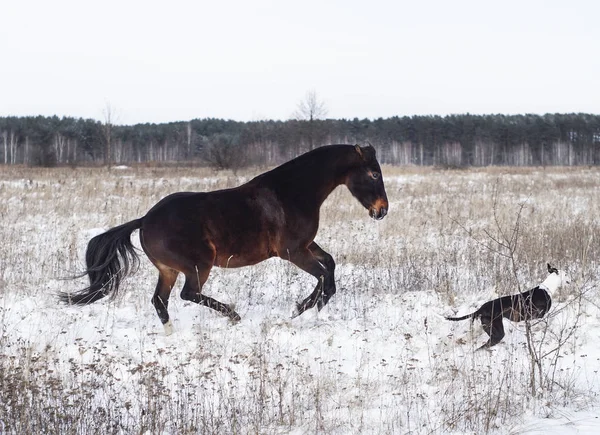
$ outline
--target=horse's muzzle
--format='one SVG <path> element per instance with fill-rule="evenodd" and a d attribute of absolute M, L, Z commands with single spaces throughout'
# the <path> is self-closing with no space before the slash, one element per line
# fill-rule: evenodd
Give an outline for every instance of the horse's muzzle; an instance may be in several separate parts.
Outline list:
<path fill-rule="evenodd" d="M 369 209 L 369 213 L 370 217 L 376 220 L 380 220 L 384 218 L 387 214 L 388 212 L 388 208 L 386 207 L 372 207 Z"/>

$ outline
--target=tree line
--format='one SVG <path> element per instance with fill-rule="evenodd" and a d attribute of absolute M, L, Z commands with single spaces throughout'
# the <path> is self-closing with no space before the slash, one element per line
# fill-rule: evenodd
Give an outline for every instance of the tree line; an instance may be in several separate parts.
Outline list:
<path fill-rule="evenodd" d="M 411 116 L 372 119 L 299 119 L 282 121 L 266 120 L 247 122 L 218 119 L 204 119 L 158 124 L 114 125 L 96 120 L 67 117 L 0 117 L 0 164 L 38 166 L 73 165 L 105 165 L 179 162 L 210 165 L 220 169 L 277 165 L 317 146 L 336 143 L 370 143 L 378 149 L 379 160 L 383 163 L 397 165 L 429 165 L 449 167 L 504 165 L 516 166 L 575 165 L 600 165 L 600 115 L 578 114 L 516 115 L 487 115 Z"/>

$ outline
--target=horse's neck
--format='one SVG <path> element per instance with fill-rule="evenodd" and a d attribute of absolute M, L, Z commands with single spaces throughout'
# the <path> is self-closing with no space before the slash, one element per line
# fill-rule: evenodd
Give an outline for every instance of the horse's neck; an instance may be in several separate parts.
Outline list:
<path fill-rule="evenodd" d="M 325 167 L 317 177 L 320 188 L 317 193 L 319 205 L 323 203 L 327 198 L 337 187 L 346 183 L 349 172 L 352 170 L 352 163 L 344 161 L 345 162 L 332 168 L 330 167 Z"/>
<path fill-rule="evenodd" d="M 306 186 L 308 191 L 314 194 L 315 200 L 319 207 L 320 207 L 327 198 L 339 185 L 343 184 L 345 180 L 343 176 L 331 173 L 328 173 L 328 168 L 324 167 L 325 168 L 320 168 L 310 173 L 306 179 Z"/>
<path fill-rule="evenodd" d="M 346 175 L 351 168 L 351 160 L 342 154 L 337 162 L 331 160 L 331 155 L 323 155 L 321 159 L 317 159 L 310 165 L 304 165 L 303 162 L 296 162 L 275 169 L 272 174 L 278 182 L 285 180 L 289 182 L 293 180 L 293 183 L 285 183 L 292 189 L 300 189 L 305 199 L 311 198 L 310 202 L 319 207 L 333 191 L 338 186 L 345 183 L 346 179 Z"/>

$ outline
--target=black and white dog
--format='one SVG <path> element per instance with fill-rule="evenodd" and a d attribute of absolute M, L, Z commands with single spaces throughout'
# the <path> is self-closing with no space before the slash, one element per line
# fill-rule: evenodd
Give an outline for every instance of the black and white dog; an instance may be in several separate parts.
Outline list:
<path fill-rule="evenodd" d="M 461 317 L 446 317 L 447 320 L 456 321 L 464 320 L 470 318 L 472 322 L 479 316 L 483 328 L 490 338 L 484 345 L 479 348 L 491 347 L 500 342 L 504 336 L 503 317 L 516 322 L 542 318 L 549 310 L 551 306 L 551 295 L 562 286 L 570 283 L 570 278 L 566 273 L 547 264 L 549 275 L 543 282 L 534 288 L 522 293 L 501 297 L 485 303 L 475 312 Z"/>

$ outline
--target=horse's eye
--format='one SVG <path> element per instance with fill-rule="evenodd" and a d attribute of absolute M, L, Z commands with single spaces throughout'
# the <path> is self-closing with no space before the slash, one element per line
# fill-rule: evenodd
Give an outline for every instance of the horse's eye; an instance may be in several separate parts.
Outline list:
<path fill-rule="evenodd" d="M 371 172 L 370 174 L 371 178 L 373 178 L 375 180 L 379 178 L 380 177 L 380 173 L 378 172 Z"/>

